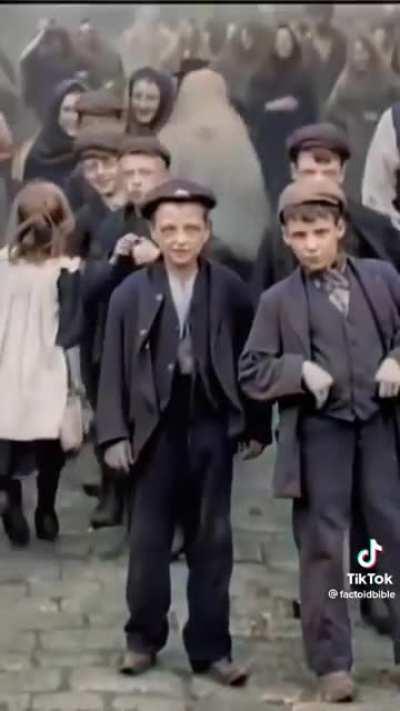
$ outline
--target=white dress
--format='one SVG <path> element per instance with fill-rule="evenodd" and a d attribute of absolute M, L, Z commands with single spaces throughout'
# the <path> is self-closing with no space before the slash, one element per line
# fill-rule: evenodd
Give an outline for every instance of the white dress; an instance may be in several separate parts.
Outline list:
<path fill-rule="evenodd" d="M 0 251 L 0 439 L 22 441 L 58 438 L 67 399 L 67 368 L 63 349 L 55 344 L 59 325 L 59 309 L 57 283 L 63 266 L 71 272 L 79 268 L 79 260 L 67 258 L 50 259 L 38 265 L 22 260 L 13 265 L 8 259 L 8 251 L 6 247 Z"/>

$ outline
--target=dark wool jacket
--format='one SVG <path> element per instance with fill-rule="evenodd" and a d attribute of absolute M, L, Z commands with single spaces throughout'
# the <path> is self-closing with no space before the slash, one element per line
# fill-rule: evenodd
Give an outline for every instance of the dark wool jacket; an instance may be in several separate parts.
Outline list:
<path fill-rule="evenodd" d="M 239 376 L 242 389 L 247 396 L 261 402 L 279 402 L 280 419 L 277 457 L 275 462 L 274 491 L 276 497 L 301 498 L 301 441 L 299 437 L 299 419 L 302 413 L 302 407 L 309 402 L 309 396 L 302 383 L 302 365 L 305 360 L 311 360 L 311 341 L 306 291 L 301 271 L 298 267 L 289 277 L 278 283 L 262 294 L 252 328 L 240 361 Z M 349 265 L 360 284 L 375 320 L 385 356 L 393 355 L 398 359 L 400 355 L 400 277 L 391 265 L 382 260 L 348 258 Z M 398 431 L 399 427 L 397 408 L 394 407 Z"/>
<path fill-rule="evenodd" d="M 152 335 L 165 299 L 165 294 L 160 288 L 160 271 L 164 270 L 164 263 L 160 260 L 149 268 L 143 269 L 127 279 L 114 292 L 110 302 L 102 363 L 97 414 L 98 444 L 109 445 L 121 439 L 131 439 L 136 461 L 158 424 L 161 416 L 154 376 L 154 356 L 151 352 Z M 247 288 L 241 280 L 227 268 L 207 260 L 209 272 L 209 343 L 211 364 L 220 387 L 229 406 L 228 431 L 233 440 L 250 438 L 267 443 L 271 442 L 270 408 L 248 400 L 239 392 L 237 367 L 239 356 L 251 326 L 253 311 Z"/>

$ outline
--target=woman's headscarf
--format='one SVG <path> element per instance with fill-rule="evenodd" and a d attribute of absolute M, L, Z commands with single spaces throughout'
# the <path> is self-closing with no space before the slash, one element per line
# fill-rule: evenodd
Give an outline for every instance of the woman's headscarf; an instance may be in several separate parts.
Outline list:
<path fill-rule="evenodd" d="M 157 133 L 161 130 L 168 120 L 172 111 L 176 93 L 176 88 L 173 80 L 167 73 L 153 69 L 152 67 L 143 67 L 133 73 L 129 81 L 128 98 L 127 132 L 136 134 L 145 133 Z M 132 103 L 132 97 L 134 84 L 140 80 L 145 80 L 153 83 L 158 87 L 160 94 L 160 105 L 154 118 L 150 124 L 146 126 L 137 123 L 135 119 Z"/>
<path fill-rule="evenodd" d="M 229 103 L 226 84 L 222 76 L 209 69 L 204 69 L 190 73 L 184 78 L 168 125 L 160 133 L 159 138 L 170 150 L 172 158 L 172 172 L 175 176 L 200 182 L 213 190 L 218 200 L 218 205 L 212 214 L 212 218 L 215 236 L 239 259 L 251 260 L 255 258 L 263 234 L 270 221 L 270 210 L 263 184 L 261 169 L 244 123 L 238 114 Z"/>
<path fill-rule="evenodd" d="M 57 87 L 47 115 L 47 119 L 27 158 L 24 174 L 24 181 L 36 178 L 47 179 L 62 187 L 77 164 L 77 158 L 73 151 L 74 139 L 63 130 L 59 123 L 60 107 L 66 95 L 76 92 L 84 92 L 87 87 L 77 80 L 65 80 Z"/>

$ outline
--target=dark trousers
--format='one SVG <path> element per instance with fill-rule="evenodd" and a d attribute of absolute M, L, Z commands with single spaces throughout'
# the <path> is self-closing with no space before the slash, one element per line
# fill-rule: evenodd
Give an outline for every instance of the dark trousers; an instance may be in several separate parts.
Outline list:
<path fill-rule="evenodd" d="M 61 471 L 65 463 L 65 455 L 61 448 L 59 440 L 37 440 L 32 442 L 4 441 L 0 442 L 0 452 L 2 463 L 0 481 L 0 488 L 8 492 L 12 499 L 13 492 L 20 489 L 13 484 L 13 477 L 19 473 L 21 465 L 24 461 L 30 462 L 32 471 L 37 467 L 38 473 L 37 479 L 38 507 L 45 511 L 50 511 L 54 507 Z"/>
<path fill-rule="evenodd" d="M 399 582 L 400 560 L 400 482 L 395 430 L 392 418 L 379 413 L 367 422 L 351 423 L 320 416 L 305 417 L 301 423 L 302 473 L 305 492 L 303 498 L 294 502 L 293 519 L 295 538 L 299 549 L 300 567 L 301 617 L 306 655 L 310 667 L 319 675 L 340 670 L 349 670 L 352 665 L 351 632 L 347 600 L 340 597 L 340 591 L 345 589 L 343 551 L 344 536 L 351 520 L 352 502 L 355 496 L 367 526 L 368 536 L 377 540 L 384 550 L 378 557 L 377 566 L 368 572 L 393 575 L 394 586 L 386 588 L 397 594 L 394 600 L 388 600 L 394 640 L 397 648 L 400 640 L 400 589 Z M 329 590 L 338 590 L 339 596 L 335 599 L 330 599 Z"/>
<path fill-rule="evenodd" d="M 189 615 L 183 634 L 185 647 L 192 662 L 211 662 L 230 655 L 231 641 L 229 630 L 229 586 L 233 564 L 232 535 L 230 517 L 233 447 L 228 439 L 224 422 L 207 407 L 196 407 L 196 412 L 189 413 L 185 388 L 178 384 L 173 390 L 170 406 L 163 416 L 158 430 L 134 470 L 135 484 L 130 540 L 130 554 L 127 587 L 127 596 L 130 618 L 125 628 L 128 647 L 137 651 L 156 653 L 165 645 L 168 635 L 168 623 L 167 616 L 171 601 L 170 574 L 171 544 L 177 520 L 183 525 L 186 555 L 189 571 L 187 591 Z"/>

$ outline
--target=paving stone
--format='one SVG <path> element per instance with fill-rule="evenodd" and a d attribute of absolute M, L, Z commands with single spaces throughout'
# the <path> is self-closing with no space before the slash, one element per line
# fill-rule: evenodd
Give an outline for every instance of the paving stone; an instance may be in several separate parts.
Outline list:
<path fill-rule="evenodd" d="M 336 704 L 316 702 L 305 703 L 294 704 L 292 711 L 343 711 L 343 704 Z M 398 697 L 393 703 L 385 704 L 378 707 L 374 704 L 362 703 L 353 703 L 348 707 L 353 711 L 395 711 L 399 708 L 400 698 Z"/>
<path fill-rule="evenodd" d="M 270 704 L 250 694 L 247 689 L 242 690 L 238 689 L 221 689 L 215 690 L 214 688 L 214 693 L 211 695 L 199 700 L 193 707 L 193 711 L 282 711 L 282 704 Z"/>
<path fill-rule="evenodd" d="M 62 652 L 54 651 L 50 653 L 49 652 L 35 651 L 33 654 L 33 660 L 35 665 L 41 668 L 60 668 L 64 669 L 77 667 L 76 668 L 101 666 L 104 667 L 105 663 L 105 655 L 102 653 L 76 653 L 78 652 L 67 654 Z"/>
<path fill-rule="evenodd" d="M 101 582 L 80 580 L 69 581 L 64 579 L 55 581 L 45 581 L 38 579 L 29 581 L 29 593 L 30 597 L 48 598 L 54 600 L 60 600 L 63 606 L 62 609 L 66 612 L 79 612 L 83 610 L 77 605 L 73 606 L 73 602 L 85 601 L 102 592 Z"/>
<path fill-rule="evenodd" d="M 186 703 L 175 700 L 168 700 L 164 698 L 149 697 L 142 698 L 133 694 L 126 696 L 120 696 L 114 700 L 111 707 L 112 711 L 189 711 L 189 707 Z"/>
<path fill-rule="evenodd" d="M 61 682 L 61 676 L 59 671 L 53 670 L 28 669 L 21 671 L 0 673 L 0 692 L 6 694 L 12 694 L 22 692 L 50 692 L 58 689 Z"/>
<path fill-rule="evenodd" d="M 27 596 L 28 588 L 27 584 L 23 583 L 9 584 L 2 583 L 4 584 L 0 584 L 0 605 L 8 604 L 6 603 L 10 602 L 14 603 L 17 601 L 26 597 Z"/>
<path fill-rule="evenodd" d="M 30 698 L 28 694 L 19 694 L 7 695 L 3 693 L 0 687 L 0 711 L 28 711 L 30 708 Z"/>
<path fill-rule="evenodd" d="M 5 621 L 6 625 L 14 630 L 22 629 L 27 631 L 32 630 L 72 629 L 82 627 L 83 623 L 82 615 L 78 614 L 63 613 L 59 611 L 57 603 L 51 600 L 47 599 L 24 598 L 12 607 Z"/>
<path fill-rule="evenodd" d="M 0 652 L 0 672 L 14 671 L 18 671 L 30 668 L 32 666 L 31 662 L 31 658 L 30 654 L 17 653 L 9 652 Z"/>
<path fill-rule="evenodd" d="M 17 630 L 8 628 L 4 623 L 2 618 L 2 625 L 0 637 L 0 651 L 5 650 L 11 652 L 17 652 L 28 653 L 32 651 L 36 644 L 36 640 L 35 633 L 31 632 L 21 632 Z"/>
<path fill-rule="evenodd" d="M 235 563 L 244 563 L 242 562 L 258 563 L 262 563 L 262 553 L 260 544 L 252 538 L 247 536 L 238 534 L 234 538 L 234 559 Z"/>
<path fill-rule="evenodd" d="M 98 695 L 90 694 L 58 693 L 60 694 L 50 694 L 34 696 L 32 708 L 34 711 L 103 711 L 104 705 L 102 698 Z"/>
<path fill-rule="evenodd" d="M 59 631 L 44 633 L 40 634 L 43 650 L 67 652 L 77 651 L 81 652 L 96 651 L 119 651 L 125 647 L 125 637 L 122 629 L 105 629 L 101 630 L 83 629 L 81 630 Z"/>
<path fill-rule="evenodd" d="M 71 688 L 77 691 L 84 692 L 88 691 L 103 692 L 148 694 L 152 694 L 156 696 L 165 696 L 179 699 L 183 694 L 182 683 L 179 677 L 167 671 L 159 670 L 152 670 L 143 675 L 136 677 L 129 677 L 121 675 L 115 670 L 107 668 L 89 668 L 77 670 L 73 672 L 70 680 Z"/>

